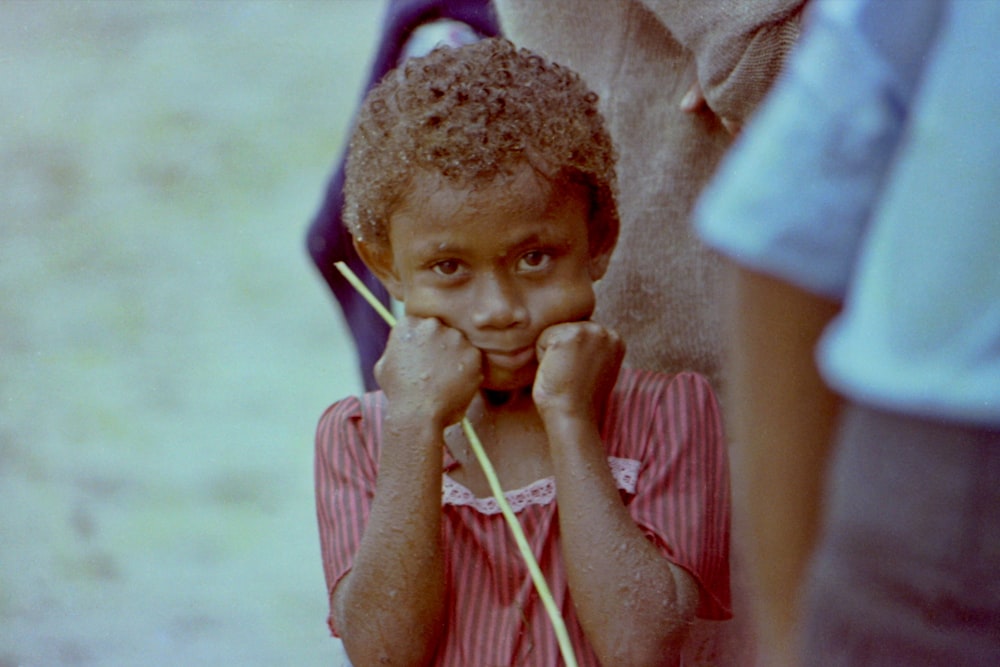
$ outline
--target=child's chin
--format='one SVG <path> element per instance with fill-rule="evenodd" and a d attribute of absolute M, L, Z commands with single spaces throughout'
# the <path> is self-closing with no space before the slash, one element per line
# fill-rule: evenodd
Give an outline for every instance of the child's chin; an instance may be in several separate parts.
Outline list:
<path fill-rule="evenodd" d="M 537 368 L 537 364 L 533 364 L 529 367 L 516 372 L 493 372 L 488 374 L 481 385 L 482 388 L 489 391 L 502 392 L 514 392 L 529 388 L 533 385 Z"/>

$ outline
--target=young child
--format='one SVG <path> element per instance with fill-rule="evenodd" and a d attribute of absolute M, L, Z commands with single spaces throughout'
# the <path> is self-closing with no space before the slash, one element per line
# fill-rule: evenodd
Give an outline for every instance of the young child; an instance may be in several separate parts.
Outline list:
<path fill-rule="evenodd" d="M 561 665 L 555 633 L 511 534 L 458 422 L 467 415 L 482 442 L 560 608 L 580 665 L 675 665 L 693 616 L 728 617 L 729 476 L 716 401 L 706 380 L 692 372 L 668 376 L 620 368 L 625 347 L 616 334 L 590 319 L 595 303 L 593 285 L 607 267 L 618 233 L 613 152 L 596 101 L 575 73 L 497 38 L 456 49 L 439 49 L 389 74 L 367 97 L 351 142 L 347 172 L 345 216 L 361 258 L 405 309 L 375 370 L 382 391 L 339 401 L 321 417 L 316 438 L 316 496 L 324 567 L 331 604 L 329 623 L 355 665 Z"/>

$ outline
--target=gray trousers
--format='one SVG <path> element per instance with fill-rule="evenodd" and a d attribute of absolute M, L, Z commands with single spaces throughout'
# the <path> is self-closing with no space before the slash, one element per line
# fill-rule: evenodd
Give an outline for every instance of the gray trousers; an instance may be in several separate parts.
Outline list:
<path fill-rule="evenodd" d="M 843 419 L 828 483 L 825 525 L 806 588 L 803 635 L 806 666 L 1000 666 L 1000 432 L 897 415 L 852 405 Z"/>

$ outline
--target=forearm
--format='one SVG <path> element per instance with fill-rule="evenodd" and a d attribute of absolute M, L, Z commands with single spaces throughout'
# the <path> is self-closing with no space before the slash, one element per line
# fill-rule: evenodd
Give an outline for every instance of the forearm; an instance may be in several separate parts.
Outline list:
<path fill-rule="evenodd" d="M 604 665 L 652 665 L 675 664 L 697 605 L 697 587 L 687 573 L 671 564 L 645 536 L 629 515 L 608 467 L 605 451 L 596 429 L 569 421 L 549 430 L 555 470 L 563 553 L 570 588 L 583 629 Z"/>
<path fill-rule="evenodd" d="M 767 647 L 777 652 L 774 664 L 792 659 L 796 601 L 818 528 L 823 478 L 828 450 L 840 402 L 821 380 L 814 359 L 816 342 L 839 306 L 772 278 L 736 268 L 731 275 L 732 300 L 729 309 L 728 387 L 732 400 L 729 406 L 735 446 L 733 473 L 736 506 L 746 516 L 748 541 L 745 546 L 755 590 L 758 622 Z"/>
<path fill-rule="evenodd" d="M 384 444 L 375 494 L 368 523 L 351 571 L 336 587 L 334 601 L 337 624 L 352 662 L 356 666 L 389 664 L 424 665 L 433 655 L 443 628 L 445 588 L 441 536 L 441 452 L 444 445 L 432 430 L 393 429 L 391 419 L 386 419 Z M 436 442 L 415 448 L 398 446 L 397 440 L 404 438 L 435 438 Z M 413 448 L 428 454 L 421 457 L 412 457 Z"/>

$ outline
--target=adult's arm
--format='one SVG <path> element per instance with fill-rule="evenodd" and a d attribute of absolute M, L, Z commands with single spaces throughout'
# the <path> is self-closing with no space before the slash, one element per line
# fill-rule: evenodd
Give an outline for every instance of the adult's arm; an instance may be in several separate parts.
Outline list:
<path fill-rule="evenodd" d="M 794 664 L 793 633 L 798 595 L 817 532 L 820 516 L 823 481 L 832 434 L 839 409 L 839 399 L 822 380 L 815 364 L 815 348 L 818 338 L 840 306 L 773 277 L 731 265 L 727 279 L 727 352 L 728 426 L 734 442 L 734 511 L 743 515 L 747 534 L 753 536 L 745 545 L 756 604 L 758 629 L 766 649 L 774 652 L 767 662 L 777 667 Z"/>

